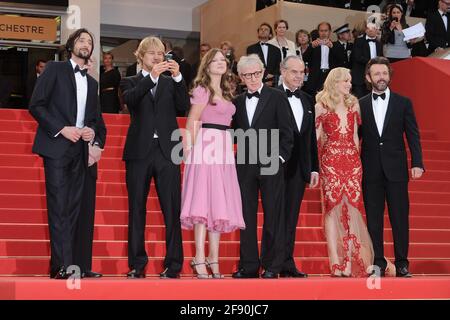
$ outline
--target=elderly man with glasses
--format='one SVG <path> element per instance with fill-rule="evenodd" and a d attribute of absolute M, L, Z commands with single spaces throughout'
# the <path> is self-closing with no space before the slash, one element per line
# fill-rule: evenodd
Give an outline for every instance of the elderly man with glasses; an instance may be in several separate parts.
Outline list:
<path fill-rule="evenodd" d="M 240 231 L 240 260 L 238 270 L 233 274 L 233 278 L 258 278 L 260 266 L 264 271 L 261 278 L 277 278 L 285 257 L 284 247 L 284 221 L 283 217 L 284 205 L 284 163 L 289 160 L 293 145 L 293 131 L 289 113 L 289 103 L 285 95 L 280 91 L 263 84 L 264 66 L 258 55 L 252 54 L 240 58 L 237 67 L 239 75 L 249 90 L 235 98 L 236 112 L 233 117 L 233 124 L 238 147 L 237 164 L 237 171 L 243 202 L 243 213 L 246 229 Z M 258 196 L 261 192 L 262 207 L 264 212 L 264 221 L 262 235 L 261 256 L 258 251 L 257 226 Z"/>

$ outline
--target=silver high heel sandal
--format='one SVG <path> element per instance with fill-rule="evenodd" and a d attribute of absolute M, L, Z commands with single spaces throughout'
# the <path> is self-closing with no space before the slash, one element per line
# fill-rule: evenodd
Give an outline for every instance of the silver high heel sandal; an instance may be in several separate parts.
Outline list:
<path fill-rule="evenodd" d="M 206 259 L 205 258 L 205 263 L 207 268 L 210 270 L 212 274 L 212 278 L 216 279 L 220 279 L 225 278 L 223 277 L 225 276 L 220 273 L 214 273 L 211 266 L 213 264 L 217 264 L 217 265 L 220 263 L 216 262 L 210 262 Z"/>
<path fill-rule="evenodd" d="M 210 278 L 209 274 L 205 273 L 207 274 L 198 273 L 196 266 L 203 265 L 207 266 L 208 265 L 204 262 L 202 263 L 198 263 L 193 259 L 190 264 L 191 267 L 194 273 L 197 277 L 199 279 L 206 279 Z"/>

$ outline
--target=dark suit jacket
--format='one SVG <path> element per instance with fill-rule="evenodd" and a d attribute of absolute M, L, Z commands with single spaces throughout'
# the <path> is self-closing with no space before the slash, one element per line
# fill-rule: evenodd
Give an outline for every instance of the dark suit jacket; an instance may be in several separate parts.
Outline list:
<path fill-rule="evenodd" d="M 321 75 L 321 46 L 314 48 L 310 45 L 303 55 L 303 61 L 308 62 L 309 70 L 309 77 L 306 86 L 305 90 L 309 92 L 314 92 L 319 89 L 320 83 L 319 83 Z M 329 68 L 331 69 L 335 63 L 334 51 L 330 49 L 329 52 Z"/>
<path fill-rule="evenodd" d="M 290 160 L 287 162 L 286 169 L 286 176 L 293 176 L 297 170 L 301 170 L 304 181 L 309 183 L 310 181 L 312 171 L 319 172 L 317 142 L 315 126 L 315 111 L 312 97 L 300 90 L 300 98 L 303 108 L 303 118 L 301 127 L 299 131 L 291 108 L 289 106 L 289 112 L 291 121 L 294 140 L 294 144 Z M 277 88 L 280 90 L 286 95 L 286 94 L 282 85 Z"/>
<path fill-rule="evenodd" d="M 265 66 L 265 76 L 268 74 L 276 75 L 280 75 L 280 70 L 281 54 L 279 49 L 271 44 L 267 44 L 268 48 L 267 65 L 265 62 L 263 53 L 261 48 L 260 41 L 254 44 L 247 47 L 247 55 L 252 54 L 257 54 Z"/>
<path fill-rule="evenodd" d="M 135 76 L 129 77 L 122 79 L 120 87 L 123 93 L 124 100 L 127 105 L 130 112 L 131 120 L 126 139 L 123 156 L 123 160 L 129 160 L 142 159 L 146 157 L 151 147 L 151 141 L 156 130 L 161 148 L 165 157 L 170 161 L 172 148 L 180 141 L 171 141 L 171 135 L 174 130 L 178 129 L 178 125 L 176 115 L 176 111 L 185 111 L 189 104 L 189 98 L 184 80 L 177 83 L 170 77 L 160 74 L 154 98 L 150 90 L 156 85 L 149 76 L 143 78 L 142 71 Z"/>
<path fill-rule="evenodd" d="M 448 27 L 445 31 L 445 26 L 443 21 L 438 10 L 435 11 L 430 13 L 427 18 L 426 23 L 426 37 L 429 44 L 429 48 L 428 46 L 429 53 L 433 53 L 436 48 L 440 47 L 445 49 L 450 46 L 450 14 L 448 20 Z"/>
<path fill-rule="evenodd" d="M 96 123 L 96 129 L 95 134 L 94 143 L 98 143 L 98 146 L 102 149 L 104 149 L 106 142 L 106 138 L 107 130 L 103 119 L 102 114 L 99 109 L 97 114 Z M 97 170 L 98 164 L 96 163 L 89 167 L 88 168 L 88 173 L 95 179 L 97 179 Z"/>
<path fill-rule="evenodd" d="M 271 130 L 279 129 L 279 155 L 286 161 L 290 160 L 293 144 L 293 136 L 292 125 L 289 113 L 289 103 L 285 95 L 277 89 L 266 86 L 263 86 L 261 93 L 251 124 L 249 124 L 246 108 L 246 97 L 245 93 L 238 95 L 233 102 L 236 107 L 236 112 L 233 117 L 233 128 L 247 130 L 251 128 L 257 130 L 258 142 L 256 146 L 250 147 L 247 138 L 245 148 L 247 162 L 249 158 L 249 150 L 258 151 L 257 155 L 252 154 L 252 158 L 256 160 L 258 165 L 262 165 L 259 156 L 259 129 L 268 129 L 266 154 L 272 154 L 271 138 Z M 238 150 L 240 146 L 238 140 Z"/>
<path fill-rule="evenodd" d="M 352 57 L 352 68 L 351 72 L 353 84 L 358 85 L 365 85 L 365 70 L 366 66 L 370 59 L 370 48 L 369 43 L 366 39 L 366 34 L 361 37 L 356 39 L 353 46 Z M 377 56 L 382 56 L 383 52 L 381 43 L 377 40 L 376 45 Z"/>
<path fill-rule="evenodd" d="M 126 73 L 126 77 L 134 76 L 138 73 L 136 73 L 137 67 L 137 62 L 136 62 L 131 65 L 127 67 Z"/>
<path fill-rule="evenodd" d="M 334 42 L 333 43 L 333 47 L 331 50 L 333 53 L 333 64 L 331 68 L 343 67 L 346 68 L 351 69 L 352 64 L 351 61 L 351 53 L 353 49 L 353 43 L 347 43 L 347 47 L 345 49 L 344 46 L 338 41 Z"/>
<path fill-rule="evenodd" d="M 70 61 L 62 62 L 58 62 L 50 61 L 36 83 L 29 105 L 29 110 L 31 114 L 38 122 L 38 127 L 35 138 L 33 148 L 33 152 L 45 157 L 56 159 L 62 158 L 72 142 L 67 139 L 60 134 L 56 137 L 54 136 L 66 126 L 76 126 L 77 107 L 76 84 L 73 68 Z M 88 74 L 86 75 L 88 85 L 84 125 L 95 130 L 95 120 L 97 115 L 98 105 L 98 82 Z M 87 161 L 87 153 L 85 151 L 86 159 Z M 87 142 L 85 145 L 87 151 Z"/>
<path fill-rule="evenodd" d="M 407 163 L 407 155 L 403 136 L 405 132 L 411 154 L 411 166 L 423 168 L 422 153 L 419 132 L 411 101 L 407 98 L 399 95 L 391 91 L 390 98 L 386 114 L 381 138 L 378 132 L 373 111 L 371 93 L 360 99 L 361 117 L 362 117 L 361 136 L 362 140 L 361 155 L 363 167 L 363 180 L 366 182 L 373 182 L 378 181 L 383 178 L 383 173 L 389 181 L 400 182 L 408 181 L 409 177 Z"/>

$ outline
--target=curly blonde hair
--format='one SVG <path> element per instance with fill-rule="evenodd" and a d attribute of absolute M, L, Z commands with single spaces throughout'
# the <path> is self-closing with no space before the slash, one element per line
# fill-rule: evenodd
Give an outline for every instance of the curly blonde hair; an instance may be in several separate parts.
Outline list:
<path fill-rule="evenodd" d="M 339 81 L 345 81 L 351 77 L 349 69 L 340 67 L 331 70 L 326 79 L 324 83 L 324 89 L 316 94 L 316 101 L 322 104 L 324 108 L 330 111 L 335 111 L 336 107 L 340 102 L 340 93 L 337 91 L 336 86 Z M 344 104 L 346 108 L 350 108 L 357 100 L 357 98 L 351 94 L 345 94 L 344 97 Z"/>

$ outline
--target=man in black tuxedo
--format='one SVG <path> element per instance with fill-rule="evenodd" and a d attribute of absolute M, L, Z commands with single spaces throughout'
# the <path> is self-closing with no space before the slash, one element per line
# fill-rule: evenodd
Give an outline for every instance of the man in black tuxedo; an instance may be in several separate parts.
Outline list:
<path fill-rule="evenodd" d="M 367 23 L 366 30 L 366 35 L 356 39 L 354 43 L 352 55 L 352 67 L 351 71 L 353 87 L 352 91 L 354 95 L 360 98 L 368 94 L 369 90 L 367 88 L 365 81 L 365 71 L 366 65 L 370 59 L 383 55 L 382 44 L 377 38 L 378 27 L 372 23 Z"/>
<path fill-rule="evenodd" d="M 349 42 L 351 38 L 351 34 L 350 32 L 349 25 L 348 23 L 338 28 L 334 31 L 337 35 L 339 41 L 333 42 L 333 46 L 331 49 L 333 58 L 333 63 L 332 68 L 343 67 L 351 70 L 351 55 L 353 48 L 353 43 Z"/>
<path fill-rule="evenodd" d="M 419 132 L 411 101 L 407 98 L 393 92 L 389 88 L 392 70 L 388 60 L 383 57 L 378 57 L 369 61 L 365 77 L 372 87 L 372 93 L 360 99 L 360 104 L 362 121 L 361 132 L 362 141 L 363 191 L 368 228 L 373 244 L 375 256 L 374 265 L 379 267 L 381 276 L 384 276 L 387 263 L 384 257 L 383 240 L 385 200 L 387 202 L 389 216 L 392 228 L 394 243 L 396 273 L 397 277 L 412 277 L 408 269 L 409 223 L 408 172 L 406 148 L 403 137 L 405 133 L 411 155 L 411 175 L 414 180 L 421 177 L 424 170 Z"/>
<path fill-rule="evenodd" d="M 438 10 L 431 12 L 428 16 L 426 22 L 426 37 L 429 44 L 428 50 L 430 54 L 438 50 L 446 49 L 446 48 L 450 47 L 450 13 L 449 15 L 450 7 L 450 0 L 440 0 L 438 6 Z"/>
<path fill-rule="evenodd" d="M 290 105 L 289 109 L 294 139 L 294 144 L 291 156 L 287 162 L 285 168 L 285 223 L 286 227 L 285 236 L 285 260 L 280 273 L 280 277 L 307 277 L 307 275 L 296 268 L 294 257 L 295 239 L 300 209 L 305 189 L 306 183 L 309 183 L 312 189 L 318 185 L 319 177 L 318 172 L 319 170 L 317 144 L 315 125 L 314 103 L 312 97 L 300 90 L 303 84 L 303 80 L 305 73 L 305 66 L 303 61 L 297 56 L 289 56 L 281 62 L 281 71 L 283 80 L 283 84 L 279 87 L 287 97 Z"/>
<path fill-rule="evenodd" d="M 309 63 L 309 78 L 307 84 L 305 84 L 304 91 L 313 96 L 323 88 L 323 84 L 329 72 L 331 67 L 335 64 L 334 59 L 333 44 L 330 38 L 331 26 L 328 22 L 323 22 L 318 25 L 319 38 L 313 41 L 310 46 L 303 55 L 303 60 Z"/>
<path fill-rule="evenodd" d="M 96 190 L 96 185 L 98 173 L 98 162 L 106 142 L 106 127 L 100 109 L 97 114 L 95 138 L 89 145 L 89 155 L 87 173 L 85 179 L 83 192 L 81 209 L 76 228 L 74 247 L 74 262 L 80 269 L 82 278 L 100 278 L 102 274 L 92 271 L 92 253 L 94 229 Z"/>
<path fill-rule="evenodd" d="M 181 189 L 180 167 L 172 161 L 171 156 L 172 149 L 180 142 L 171 140 L 171 135 L 178 127 L 176 116 L 176 112 L 186 110 L 189 103 L 187 89 L 175 60 L 164 61 L 164 45 L 157 37 L 148 37 L 142 40 L 136 52 L 137 59 L 142 66 L 142 71 L 136 76 L 125 78 L 121 81 L 121 88 L 125 102 L 130 112 L 131 120 L 124 148 L 123 159 L 126 163 L 126 181 L 128 193 L 129 213 L 128 248 L 128 259 L 130 271 L 127 275 L 128 278 L 145 278 L 144 270 L 148 262 L 148 258 L 145 248 L 146 205 L 152 176 L 154 179 L 166 227 L 166 256 L 164 262 L 164 271 L 160 274 L 160 278 L 178 278 L 183 265 L 183 254 L 180 217 Z M 164 71 L 170 71 L 171 77 L 163 75 Z"/>
<path fill-rule="evenodd" d="M 44 70 L 46 63 L 46 61 L 40 59 L 36 62 L 34 70 L 30 73 L 27 79 L 26 88 L 26 95 L 27 103 L 28 103 L 32 95 L 35 85 L 36 81 L 40 75 L 41 75 Z"/>
<path fill-rule="evenodd" d="M 277 84 L 280 71 L 281 54 L 279 49 L 271 44 L 267 43 L 273 36 L 272 28 L 269 23 L 263 22 L 259 27 L 257 31 L 258 33 L 259 42 L 258 42 L 247 47 L 247 55 L 252 54 L 257 54 L 260 58 L 264 65 L 265 71 L 263 81 L 266 85 L 271 86 L 276 86 Z"/>
<path fill-rule="evenodd" d="M 69 36 L 66 45 L 70 58 L 68 62 L 48 62 L 44 71 L 37 82 L 30 101 L 29 110 L 38 123 L 38 127 L 33 146 L 33 152 L 43 157 L 46 183 L 46 190 L 51 251 L 51 263 L 50 277 L 60 279 L 67 279 L 70 275 L 66 268 L 72 265 L 74 256 L 73 247 L 76 224 L 79 216 L 86 170 L 88 163 L 88 142 L 93 140 L 98 107 L 97 81 L 86 73 L 85 65 L 93 52 L 93 36 L 85 29 L 79 29 Z"/>
<path fill-rule="evenodd" d="M 284 259 L 284 216 L 283 211 L 284 179 L 283 164 L 290 159 L 293 143 L 293 135 L 289 113 L 289 102 L 283 93 L 276 89 L 263 85 L 262 80 L 264 72 L 264 65 L 256 54 L 240 57 L 238 64 L 238 73 L 248 88 L 248 92 L 237 96 L 234 101 L 236 112 L 233 118 L 233 125 L 236 130 L 238 151 L 237 172 L 243 203 L 243 213 L 246 229 L 240 231 L 240 259 L 238 271 L 232 274 L 233 278 L 258 278 L 260 265 L 264 270 L 262 278 L 277 278 Z M 257 226 L 258 195 L 260 190 L 264 216 L 261 250 L 261 258 L 258 253 Z M 241 133 L 247 137 L 242 137 Z"/>
<path fill-rule="evenodd" d="M 194 81 L 197 75 L 198 69 L 201 61 L 204 55 L 211 49 L 211 45 L 208 43 L 201 43 L 199 49 L 199 60 L 195 63 L 192 65 L 191 72 L 191 77 L 192 81 Z"/>

